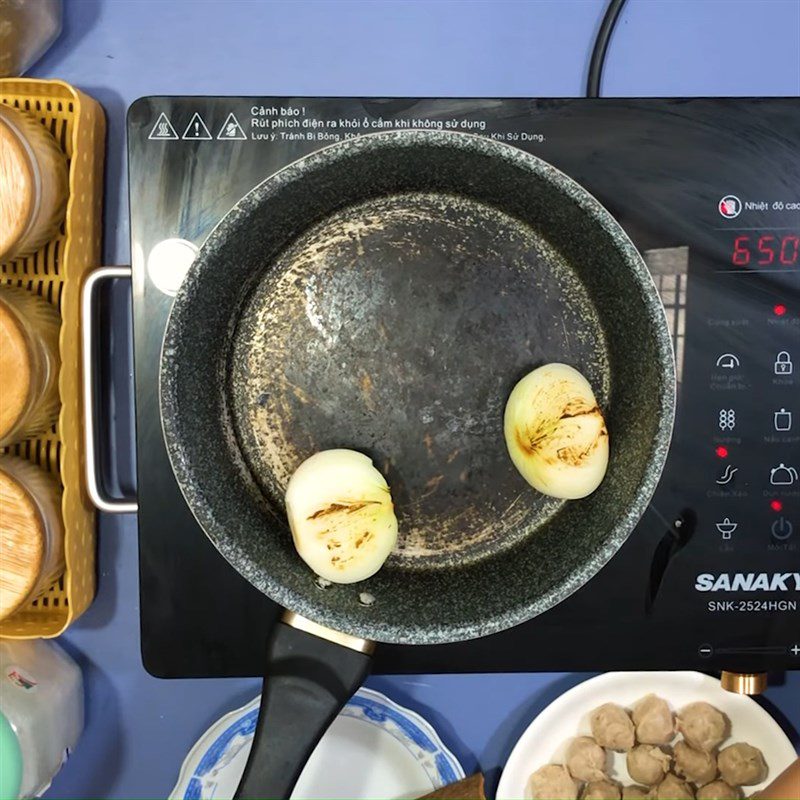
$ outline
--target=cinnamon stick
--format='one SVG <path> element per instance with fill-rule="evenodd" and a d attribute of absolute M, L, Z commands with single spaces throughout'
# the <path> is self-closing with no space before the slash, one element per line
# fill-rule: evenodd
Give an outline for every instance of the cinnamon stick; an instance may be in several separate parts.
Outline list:
<path fill-rule="evenodd" d="M 444 800 L 486 800 L 484 789 L 484 777 L 480 772 L 473 775 L 433 791 L 419 800 L 431 800 L 435 799 Z"/>

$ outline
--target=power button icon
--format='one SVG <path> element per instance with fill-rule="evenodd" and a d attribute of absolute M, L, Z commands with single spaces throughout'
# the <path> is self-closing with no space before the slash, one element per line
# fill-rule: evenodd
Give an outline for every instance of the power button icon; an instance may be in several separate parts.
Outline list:
<path fill-rule="evenodd" d="M 793 523 L 782 516 L 774 521 L 771 527 L 772 536 L 775 540 L 782 541 L 786 540 L 793 535 Z"/>

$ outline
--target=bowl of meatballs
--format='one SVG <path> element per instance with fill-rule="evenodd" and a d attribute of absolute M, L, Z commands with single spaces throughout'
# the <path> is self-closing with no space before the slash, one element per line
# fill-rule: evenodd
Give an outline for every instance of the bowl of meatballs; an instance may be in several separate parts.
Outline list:
<path fill-rule="evenodd" d="M 755 795 L 797 758 L 788 736 L 753 698 L 727 693 L 715 678 L 696 672 L 615 672 L 591 678 L 562 695 L 535 718 L 513 748 L 499 781 L 496 800 L 738 800 Z"/>

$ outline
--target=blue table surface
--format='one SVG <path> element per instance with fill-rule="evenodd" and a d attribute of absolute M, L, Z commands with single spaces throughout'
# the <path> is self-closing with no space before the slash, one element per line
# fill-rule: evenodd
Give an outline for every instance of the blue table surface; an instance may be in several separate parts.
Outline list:
<path fill-rule="evenodd" d="M 107 264 L 129 263 L 124 119 L 127 106 L 138 97 L 151 94 L 201 94 L 407 96 L 570 96 L 582 95 L 591 43 L 605 6 L 604 0 L 381 2 L 238 2 L 130 0 L 65 0 L 64 34 L 29 74 L 64 79 L 99 99 L 108 114 L 105 257 Z M 62 640 L 84 670 L 87 702 L 86 730 L 73 756 L 54 782 L 47 797 L 96 798 L 167 797 L 185 754 L 209 723 L 256 695 L 260 684 L 254 679 L 158 680 L 144 672 L 139 653 L 139 607 L 136 526 L 134 518 L 102 518 L 99 525 L 99 592 L 93 605 Z M 800 0 L 629 0 L 614 34 L 606 64 L 603 94 L 620 96 L 799 95 L 800 91 Z M 493 784 L 513 744 L 528 722 L 560 693 L 588 677 L 584 674 L 547 674 L 375 677 L 368 684 L 421 713 L 434 725 L 468 771 L 483 769 Z M 767 691 L 765 701 L 781 720 L 797 747 L 800 724 L 800 673 L 791 673 Z"/>

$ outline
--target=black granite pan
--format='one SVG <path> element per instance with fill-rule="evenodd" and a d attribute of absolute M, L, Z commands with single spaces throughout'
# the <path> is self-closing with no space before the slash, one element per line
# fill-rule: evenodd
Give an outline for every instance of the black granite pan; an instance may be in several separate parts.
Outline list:
<path fill-rule="evenodd" d="M 610 214 L 580 186 L 546 163 L 508 145 L 457 133 L 390 132 L 355 139 L 315 152 L 264 181 L 234 207 L 208 238 L 175 300 L 162 349 L 161 397 L 164 434 L 175 474 L 192 512 L 223 556 L 252 583 L 294 613 L 273 633 L 259 729 L 239 797 L 288 797 L 307 755 L 367 671 L 371 642 L 435 643 L 478 637 L 515 625 L 553 606 L 587 581 L 611 558 L 632 530 L 652 495 L 668 450 L 674 411 L 674 364 L 663 309 L 642 259 Z M 283 491 L 294 468 L 316 450 L 346 446 L 368 453 L 389 479 L 402 533 L 397 551 L 378 574 L 362 584 L 322 588 L 294 551 L 283 510 Z M 503 406 L 514 383 L 527 371 L 549 361 L 569 362 L 589 378 L 606 416 L 611 446 L 609 471 L 599 490 L 584 500 L 565 503 L 540 496 L 525 483 L 507 457 L 502 430 Z"/>

